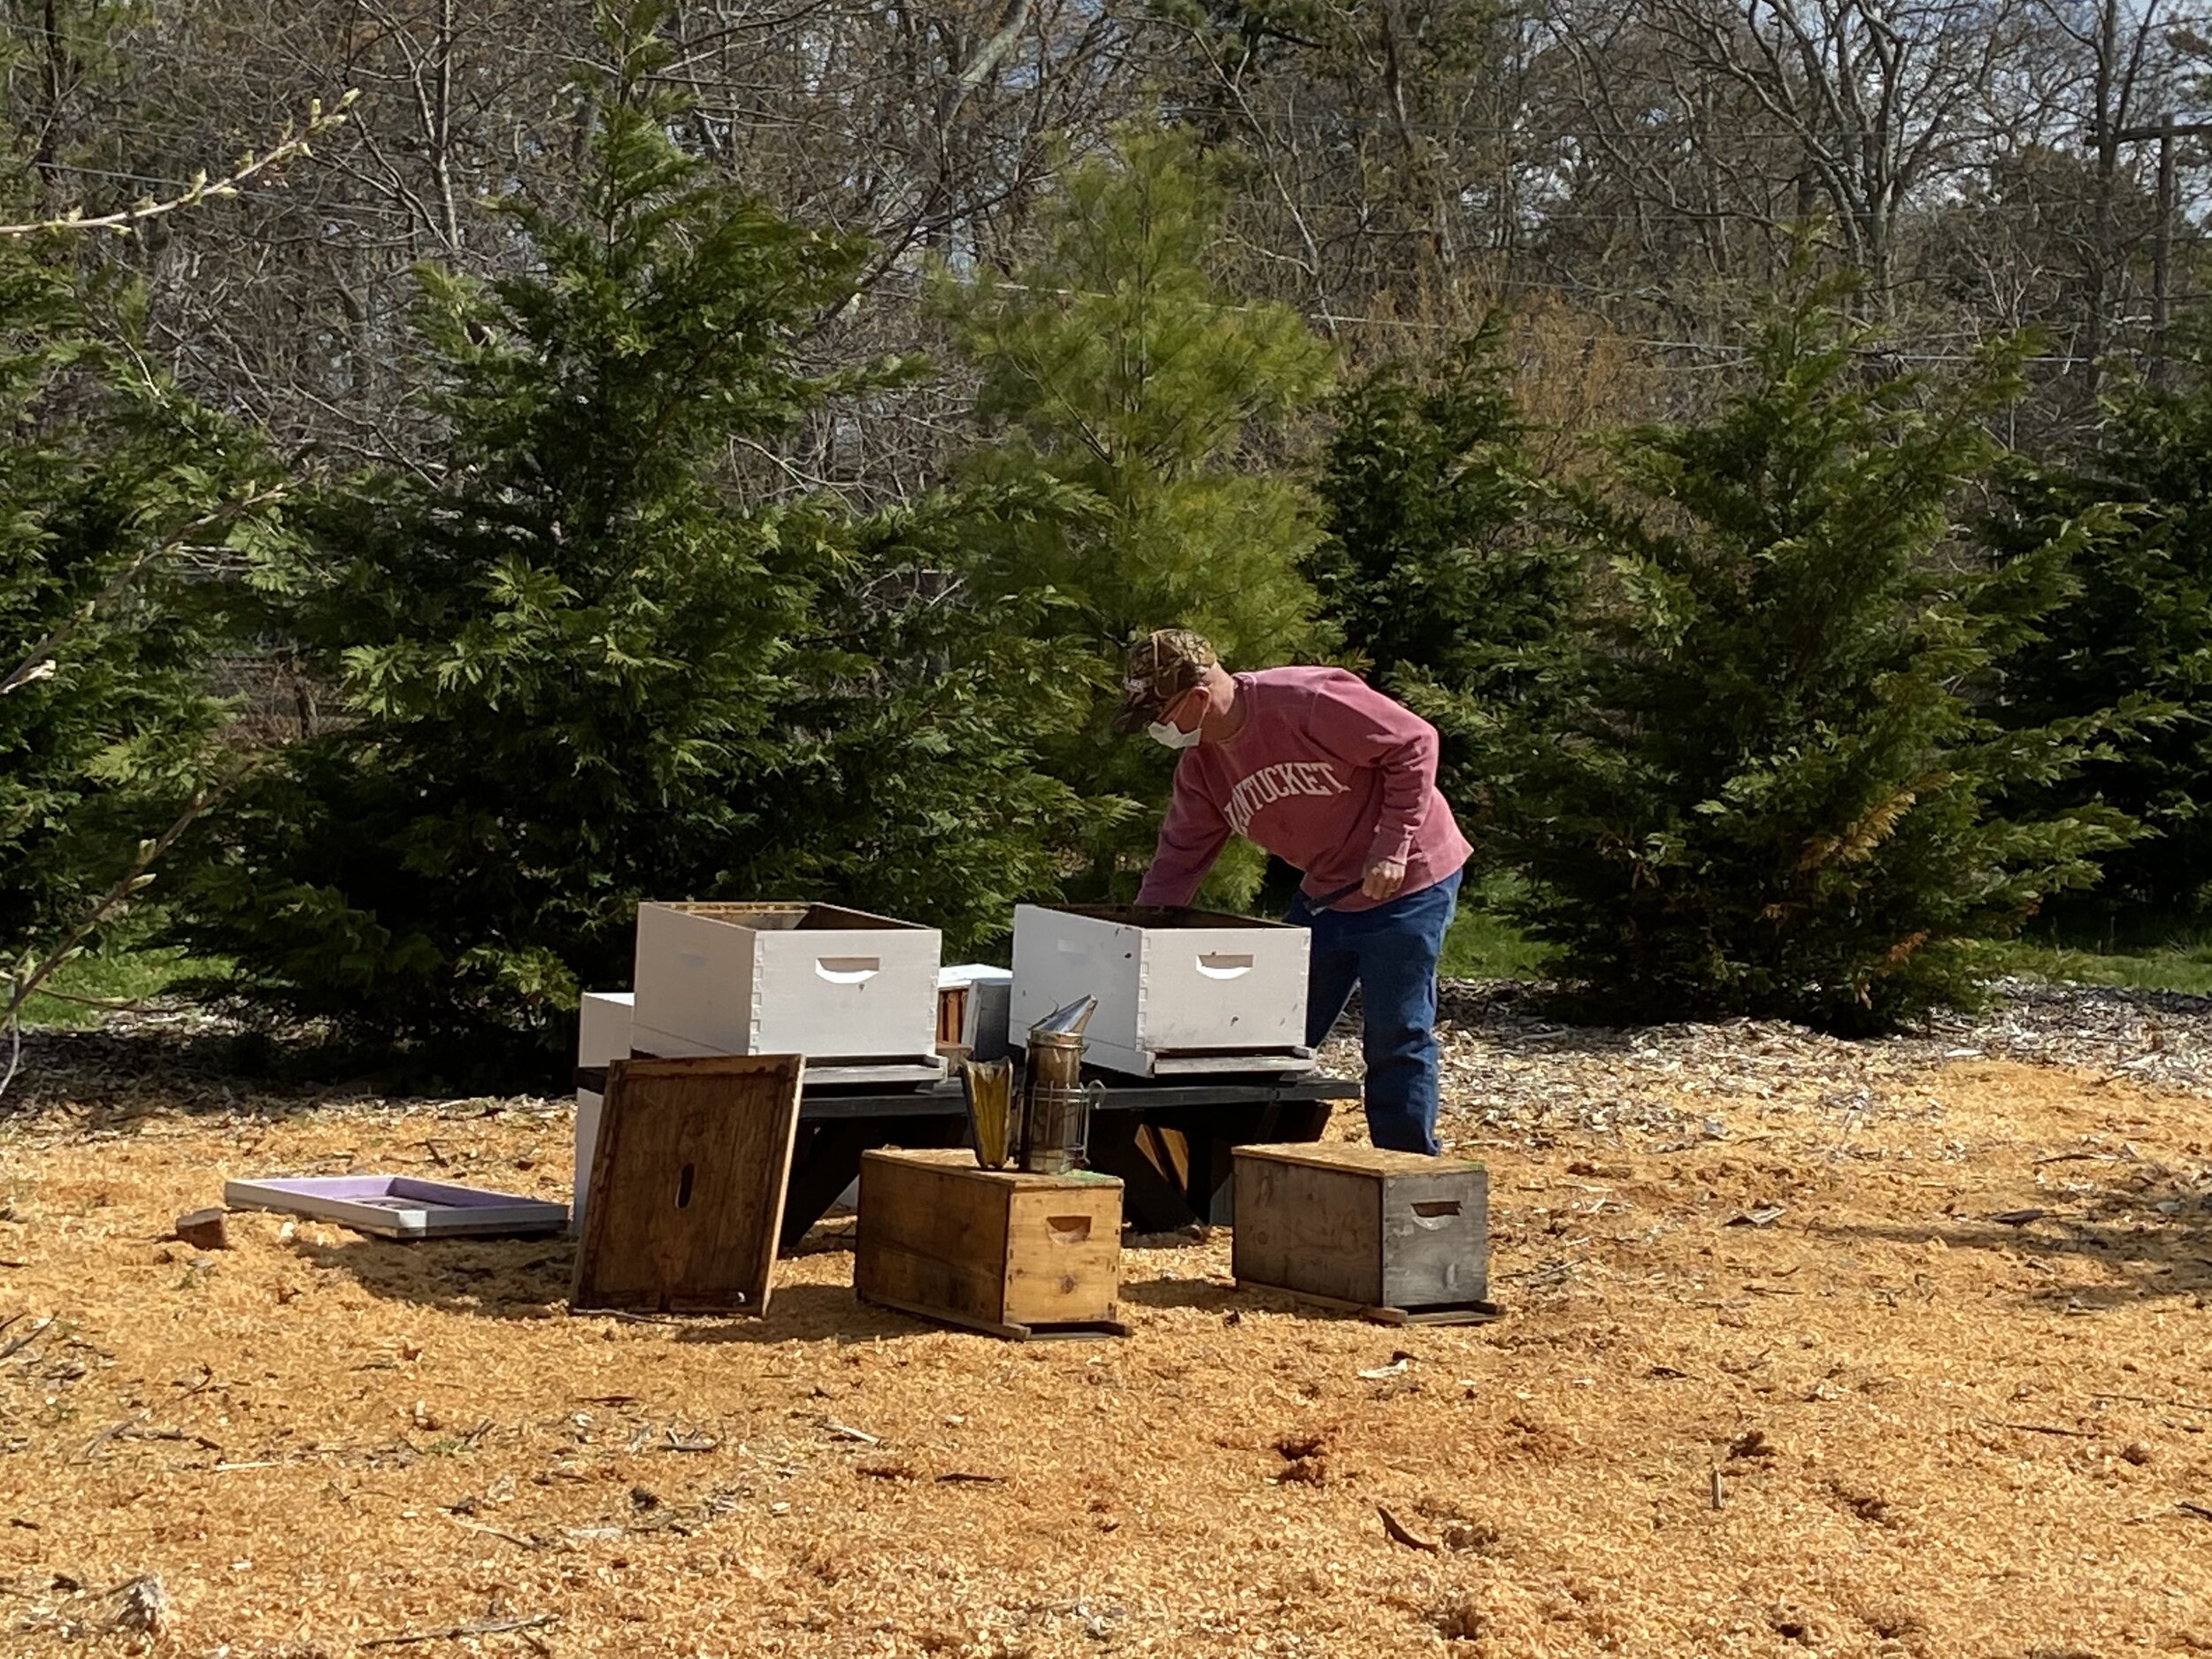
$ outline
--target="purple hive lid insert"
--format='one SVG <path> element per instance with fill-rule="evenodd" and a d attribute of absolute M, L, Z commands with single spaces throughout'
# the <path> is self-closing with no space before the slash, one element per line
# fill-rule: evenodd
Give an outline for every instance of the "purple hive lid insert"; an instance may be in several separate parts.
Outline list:
<path fill-rule="evenodd" d="M 400 1176 L 371 1174 L 333 1177 L 283 1178 L 226 1181 L 224 1199 L 230 1208 L 274 1210 L 334 1221 L 363 1231 L 399 1238 L 542 1233 L 566 1226 L 567 1206 L 511 1194 Z"/>

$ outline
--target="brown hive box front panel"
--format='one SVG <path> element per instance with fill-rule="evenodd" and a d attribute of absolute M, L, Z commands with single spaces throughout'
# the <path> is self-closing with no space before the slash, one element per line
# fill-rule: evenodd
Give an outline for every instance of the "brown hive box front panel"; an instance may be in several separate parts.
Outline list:
<path fill-rule="evenodd" d="M 1486 1306 L 1486 1171 L 1479 1164 L 1353 1145 L 1239 1146 L 1233 1152 L 1233 1271 L 1240 1283 L 1276 1287 L 1365 1309 L 1409 1312 Z"/>
<path fill-rule="evenodd" d="M 1118 1299 L 1122 1182 L 1088 1171 L 1053 1176 L 979 1169 L 968 1149 L 872 1150 L 862 1156 L 855 1290 L 864 1300 L 1011 1336 L 1114 1325 Z"/>
<path fill-rule="evenodd" d="M 803 1056 L 795 1055 L 611 1060 L 570 1298 L 572 1308 L 765 1314 L 792 1159 L 804 1074 Z"/>

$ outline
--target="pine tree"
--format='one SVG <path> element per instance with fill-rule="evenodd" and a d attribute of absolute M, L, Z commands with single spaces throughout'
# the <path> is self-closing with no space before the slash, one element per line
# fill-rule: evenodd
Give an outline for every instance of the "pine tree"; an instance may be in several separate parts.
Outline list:
<path fill-rule="evenodd" d="M 1930 1008 L 1974 999 L 1977 940 L 2017 928 L 2046 894 L 2094 879 L 2093 856 L 2125 839 L 2125 817 L 2103 807 L 2006 818 L 1992 804 L 2008 784 L 2061 778 L 2093 749 L 2097 730 L 2139 710 L 2005 731 L 1990 717 L 1997 657 L 2057 598 L 2074 526 L 1998 576 L 1975 575 L 1955 547 L 1949 510 L 1993 452 L 1984 422 L 2017 394 L 2016 351 L 1955 381 L 1867 373 L 1859 357 L 1870 342 L 1815 299 L 1771 323 L 1755 350 L 1755 381 L 1704 423 L 1642 430 L 1624 446 L 1616 487 L 1579 503 L 1580 535 L 1594 564 L 1607 570 L 1559 688 L 1566 712 L 1523 733 L 1517 771 L 1502 780 L 1511 850 L 1534 886 L 1525 915 L 1604 1018 L 1778 1015 L 1847 1033 L 1882 1030 Z"/>
<path fill-rule="evenodd" d="M 1046 752 L 1049 770 L 1089 801 L 1140 801 L 1153 814 L 1106 813 L 1091 843 L 1090 891 L 1133 891 L 1167 793 L 1171 757 L 1106 729 L 1118 691 L 1122 648 L 1148 628 L 1182 625 L 1206 634 L 1232 667 L 1261 667 L 1319 650 L 1329 641 L 1301 567 L 1319 532 L 1309 494 L 1283 476 L 1277 448 L 1325 388 L 1330 353 L 1293 311 L 1274 304 L 1238 305 L 1208 274 L 1208 256 L 1220 232 L 1221 198 L 1187 136 L 1125 134 L 1116 155 L 1073 167 L 1044 217 L 1043 252 L 1007 280 L 987 275 L 942 290 L 964 349 L 981 375 L 980 410 L 993 441 L 972 458 L 961 482 L 975 497 L 965 572 L 979 606 L 1053 604 L 1053 655 L 1062 674 L 1096 688 L 1090 717 Z M 1217 893 L 1240 897 L 1257 878 L 1256 860 L 1226 860 Z"/>
<path fill-rule="evenodd" d="M 1327 529 L 1309 565 L 1325 613 L 1350 649 L 1372 665 L 1374 682 L 1436 723 L 1445 749 L 1439 776 L 1447 796 L 1470 822 L 1486 808 L 1482 741 L 1502 713 L 1532 695 L 1575 588 L 1578 564 L 1553 547 L 1543 534 L 1544 491 L 1534 475 L 1500 348 L 1503 325 L 1494 319 L 1435 363 L 1384 362 L 1339 395 L 1320 488 Z"/>
<path fill-rule="evenodd" d="M 420 382 L 447 434 L 444 465 L 432 475 L 374 474 L 331 491 L 311 519 L 324 561 L 306 572 L 290 626 L 341 684 L 346 718 L 237 803 L 192 894 L 191 941 L 240 964 L 234 989 L 276 1008 L 345 1021 L 382 1039 L 471 1039 L 477 1056 L 495 1056 L 501 1033 L 542 1051 L 557 1044 L 580 985 L 627 983 L 632 916 L 639 897 L 804 893 L 878 861 L 887 880 L 930 859 L 918 819 L 895 850 L 868 843 L 857 822 L 900 787 L 851 782 L 851 765 L 950 748 L 989 710 L 968 676 L 904 693 L 905 726 L 855 721 L 879 666 L 856 654 L 905 626 L 896 616 L 841 636 L 819 618 L 867 581 L 842 515 L 824 501 L 745 501 L 727 485 L 723 459 L 736 439 L 773 443 L 803 412 L 858 383 L 809 374 L 794 342 L 849 296 L 861 246 L 789 223 L 675 146 L 683 104 L 667 90 L 655 6 L 642 4 L 602 14 L 617 66 L 599 91 L 590 169 L 572 210 L 515 201 L 505 211 L 531 255 L 493 281 L 426 269 L 416 320 Z M 989 852 L 1006 882 L 1028 878 L 1039 862 L 1007 844 L 1028 817 L 1014 815 Z"/>
<path fill-rule="evenodd" d="M 956 490 L 877 512 L 857 526 L 857 545 L 844 574 L 822 591 L 793 695 L 778 711 L 781 729 L 806 740 L 757 781 L 760 816 L 780 831 L 755 843 L 753 859 L 733 873 L 732 892 L 818 894 L 940 926 L 950 950 L 967 955 L 989 949 L 1008 933 L 1017 901 L 1050 899 L 1059 889 L 1065 851 L 1112 810 L 1083 802 L 1037 764 L 1037 750 L 1085 718 L 1087 687 L 1059 672 L 1048 641 L 1057 618 L 1049 600 L 978 614 L 952 587 L 963 540 L 983 502 Z"/>
<path fill-rule="evenodd" d="M 2013 796 L 2022 810 L 2047 810 L 2068 800 L 2099 800 L 2138 818 L 2149 833 L 2099 858 L 2105 878 L 2095 889 L 2062 907 L 2076 920 L 2110 928 L 2157 930 L 2212 919 L 2212 335 L 2199 334 L 2170 388 L 2137 381 L 2113 395 L 2095 449 L 2048 464 L 2016 463 L 2006 481 L 2004 511 L 1986 524 L 1987 541 L 2001 565 L 2032 556 L 2054 526 L 2101 513 L 2109 520 L 2102 533 L 2086 537 L 2071 562 L 2070 590 L 2009 660 L 2005 722 L 2029 727 L 2082 717 L 2132 697 L 2162 703 L 2171 716 L 2108 758 L 2093 760 L 2059 788 L 2027 787 Z"/>
<path fill-rule="evenodd" d="M 162 872 L 149 867 L 166 833 L 243 764 L 207 673 L 242 568 L 281 542 L 284 481 L 253 433 L 181 394 L 138 349 L 138 294 L 108 279 L 64 235 L 41 241 L 0 240 L 0 945 L 10 977 L 0 979 L 0 1008 L 12 1010 L 28 976 L 65 948 L 90 941 Z"/>

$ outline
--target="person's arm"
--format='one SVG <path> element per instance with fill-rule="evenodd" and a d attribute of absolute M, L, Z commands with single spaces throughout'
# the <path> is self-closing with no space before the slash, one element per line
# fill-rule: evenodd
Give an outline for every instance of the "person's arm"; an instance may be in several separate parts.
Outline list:
<path fill-rule="evenodd" d="M 1187 906 L 1228 838 L 1230 827 L 1219 807 L 1189 780 L 1190 768 L 1178 764 L 1171 803 L 1158 836 L 1155 857 L 1146 874 L 1135 902 L 1141 906 Z"/>
<path fill-rule="evenodd" d="M 1431 723 L 1349 674 L 1336 678 L 1316 692 L 1310 718 L 1311 736 L 1317 744 L 1352 765 L 1372 768 L 1382 774 L 1381 807 L 1377 826 L 1362 864 L 1369 878 L 1363 889 L 1371 899 L 1392 897 L 1404 879 L 1405 868 L 1434 795 L 1440 748 L 1438 734 Z"/>

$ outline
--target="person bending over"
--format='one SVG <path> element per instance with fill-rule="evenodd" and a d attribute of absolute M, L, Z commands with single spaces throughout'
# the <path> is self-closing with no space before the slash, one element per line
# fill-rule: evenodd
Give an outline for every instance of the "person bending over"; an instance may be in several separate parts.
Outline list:
<path fill-rule="evenodd" d="M 1439 1086 L 1435 1020 L 1438 961 L 1471 849 L 1435 784 L 1440 741 L 1432 726 L 1345 670 L 1303 665 L 1231 674 L 1202 635 L 1170 627 L 1129 648 L 1118 733 L 1142 731 L 1179 752 L 1171 801 L 1136 902 L 1142 906 L 1186 907 L 1233 832 L 1297 868 L 1304 879 L 1285 919 L 1311 929 L 1306 1044 L 1317 1048 L 1343 1011 L 1356 985 L 1363 991 L 1366 1118 L 1374 1146 L 1435 1155 Z"/>

